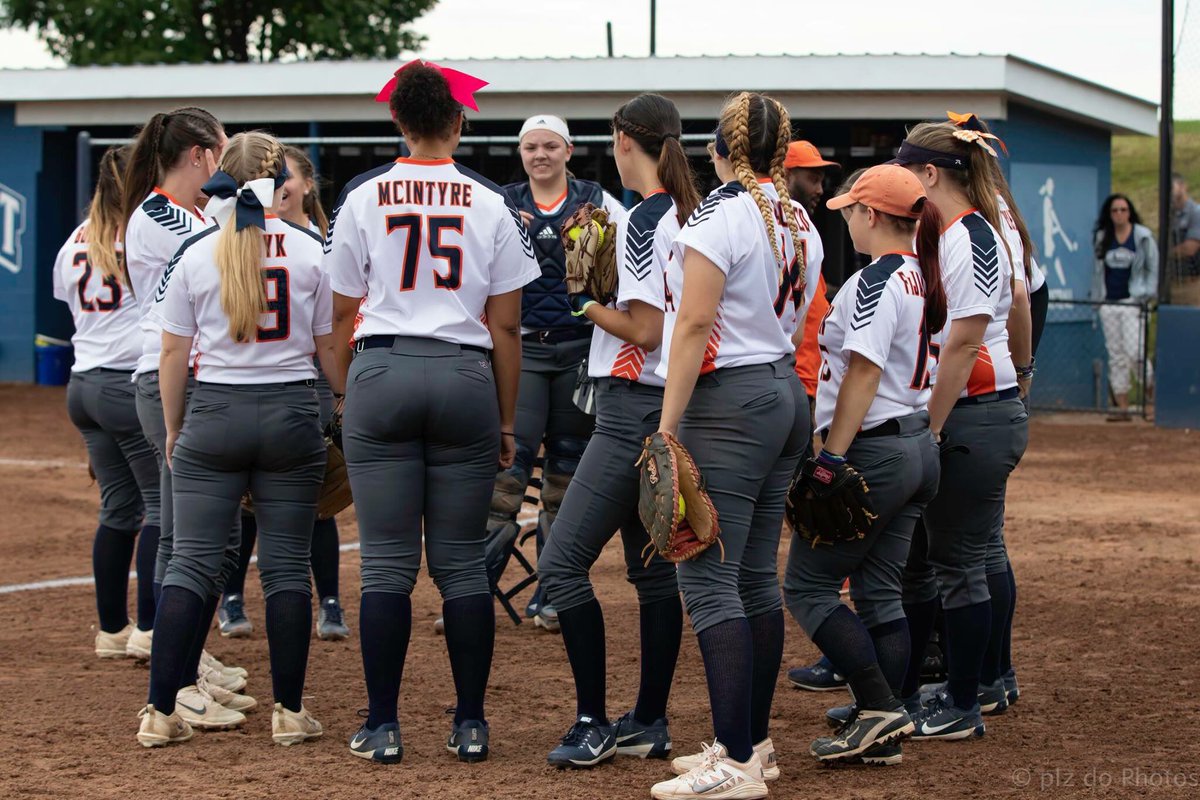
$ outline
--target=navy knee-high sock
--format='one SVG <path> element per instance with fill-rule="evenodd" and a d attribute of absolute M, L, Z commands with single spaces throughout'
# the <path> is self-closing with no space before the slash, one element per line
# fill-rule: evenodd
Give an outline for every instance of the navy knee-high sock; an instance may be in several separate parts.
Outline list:
<path fill-rule="evenodd" d="M 155 632 L 154 643 L 151 653 L 148 703 L 153 704 L 158 711 L 167 714 L 173 713 L 178 689 L 195 681 L 194 669 L 189 680 L 183 680 L 190 646 L 204 611 L 205 601 L 198 595 L 179 586 L 167 586 L 162 591 L 153 628 Z"/>
<path fill-rule="evenodd" d="M 910 638 L 909 660 L 901 688 L 900 696 L 905 698 L 910 697 L 918 691 L 920 683 L 920 675 L 926 650 L 936 622 L 940 601 L 936 598 L 927 602 L 908 604 L 904 604 Z"/>
<path fill-rule="evenodd" d="M 243 512 L 241 516 L 241 540 L 238 569 L 228 580 L 223 593 L 225 595 L 240 595 L 244 593 L 244 586 L 251 558 L 254 550 L 257 537 L 257 528 L 256 519 L 253 514 Z"/>
<path fill-rule="evenodd" d="M 311 597 L 305 592 L 293 591 L 282 591 L 265 598 L 266 628 L 270 658 L 274 700 L 293 712 L 299 712 L 302 706 L 302 696 L 305 680 L 312 621 Z"/>
<path fill-rule="evenodd" d="M 1007 574 L 1009 586 L 1009 613 L 1004 632 L 1002 643 L 1000 669 L 1002 676 L 1013 669 L 1011 646 L 1012 640 L 1013 620 L 1014 622 L 1017 596 L 1017 588 L 1014 571 L 1010 560 L 1008 567 Z"/>
<path fill-rule="evenodd" d="M 1001 666 L 1005 635 L 1010 617 L 1011 602 L 1009 577 L 1007 572 L 986 575 L 991 601 L 991 621 L 989 638 L 981 668 L 980 685 L 990 685 L 1000 678 L 1003 672 Z"/>
<path fill-rule="evenodd" d="M 340 560 L 338 527 L 334 518 L 323 520 L 316 520 L 313 529 L 310 562 L 313 579 L 316 587 L 318 600 L 328 597 L 337 597 L 339 593 L 339 573 Z"/>
<path fill-rule="evenodd" d="M 137 596 L 137 626 L 140 630 L 147 631 L 152 629 L 156 611 L 156 598 L 154 578 L 160 530 L 159 526 L 148 525 L 143 527 L 138 537 L 136 554 Z"/>
<path fill-rule="evenodd" d="M 120 632 L 128 623 L 127 598 L 129 568 L 133 557 L 136 531 L 122 531 L 100 524 L 96 531 L 93 544 L 93 569 L 98 617 L 101 631 L 112 633 Z"/>
<path fill-rule="evenodd" d="M 220 595 L 214 595 L 205 599 L 202 608 L 201 616 L 197 623 L 187 654 L 187 659 L 180 677 L 181 682 L 178 688 L 183 688 L 196 682 L 200 659 L 220 601 Z"/>
<path fill-rule="evenodd" d="M 639 611 L 641 658 L 640 665 L 640 685 L 633 718 L 644 724 L 652 724 L 660 718 L 665 718 L 668 701 L 681 642 L 683 619 L 682 604 L 677 594 L 662 600 L 640 606 Z"/>
<path fill-rule="evenodd" d="M 373 729 L 382 724 L 396 722 L 399 692 L 411 631 L 412 613 L 410 596 L 383 592 L 366 592 L 361 595 L 360 618 L 360 638 L 365 680 L 368 693 L 369 705 L 367 727 Z"/>
<path fill-rule="evenodd" d="M 604 619 L 600 603 L 595 598 L 581 605 L 559 610 L 560 628 L 575 682 L 577 699 L 576 716 L 589 716 L 599 724 L 608 724 L 606 704 L 606 648 Z"/>
<path fill-rule="evenodd" d="M 991 600 L 965 607 L 945 610 L 947 632 L 946 649 L 949 656 L 948 675 L 948 690 L 957 708 L 970 709 L 976 705 L 982 664 L 991 630 Z"/>
<path fill-rule="evenodd" d="M 751 743 L 758 743 L 768 738 L 771 707 L 781 665 L 785 625 L 782 609 L 749 618 L 753 649 L 753 664 L 750 723 Z"/>
<path fill-rule="evenodd" d="M 455 719 L 456 725 L 468 720 L 485 721 L 484 700 L 494 652 L 495 626 L 494 606 L 491 593 L 456 598 L 443 603 L 445 634 L 457 696 Z"/>
<path fill-rule="evenodd" d="M 845 675 L 856 702 L 861 708 L 890 710 L 896 706 L 895 697 L 878 662 L 874 643 L 871 636 L 858 616 L 842 604 L 822 623 L 811 639 L 830 660 L 839 673 Z"/>
<path fill-rule="evenodd" d="M 698 640 L 704 663 L 715 736 L 726 747 L 731 759 L 741 763 L 747 762 L 753 754 L 753 744 L 750 732 L 751 683 L 753 670 L 753 642 L 749 623 L 744 617 L 719 623 L 699 633 Z"/>
<path fill-rule="evenodd" d="M 902 618 L 878 625 L 869 629 L 879 666 L 894 696 L 900 700 L 907 696 L 902 694 L 904 679 L 909 668 L 911 643 L 908 619 Z"/>

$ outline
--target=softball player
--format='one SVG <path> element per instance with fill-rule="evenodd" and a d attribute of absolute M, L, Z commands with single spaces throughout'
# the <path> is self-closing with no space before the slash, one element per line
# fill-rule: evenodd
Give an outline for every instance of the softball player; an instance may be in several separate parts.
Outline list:
<path fill-rule="evenodd" d="M 343 640 L 349 636 L 350 630 L 345 624 L 338 591 L 339 577 L 340 545 L 336 519 L 316 519 L 313 531 L 311 569 L 318 596 L 317 635 L 321 640 Z M 317 192 L 314 165 L 306 153 L 298 147 L 284 146 L 289 178 L 284 182 L 282 198 L 276 211 L 281 219 L 312 231 L 323 239 L 328 231 L 328 220 Z M 227 585 L 218 614 L 220 629 L 222 636 L 246 636 L 252 632 L 252 624 L 245 615 L 242 594 L 247 570 L 256 539 L 257 529 L 253 514 L 242 512 L 242 540 L 239 569 Z M 330 422 L 336 399 L 318 362 L 318 374 L 316 388 L 321 407 L 320 421 L 323 428 Z"/>
<path fill-rule="evenodd" d="M 148 748 L 188 739 L 192 732 L 177 709 L 195 701 L 177 698 L 176 689 L 189 675 L 186 653 L 205 612 L 206 599 L 217 593 L 228 548 L 226 531 L 239 512 L 241 498 L 250 490 L 260 531 L 260 570 L 264 587 L 274 700 L 272 739 L 285 746 L 321 736 L 323 727 L 303 708 L 302 699 L 312 619 L 308 568 L 311 532 L 325 464 L 312 357 L 315 349 L 330 374 L 334 374 L 331 295 L 319 236 L 263 211 L 277 202 L 287 175 L 282 145 L 262 132 L 235 135 L 225 150 L 220 169 L 203 188 L 212 199 L 207 208 L 220 224 L 190 238 L 168 266 L 156 291 L 150 317 L 163 330 L 160 380 L 167 433 L 166 456 L 173 470 L 176 517 L 175 545 L 163 583 L 151 663 L 150 692 L 137 739 Z M 184 423 L 189 357 L 194 337 L 197 341 L 196 383 Z M 333 388 L 345 388 L 337 376 Z"/>
<path fill-rule="evenodd" d="M 135 371 L 138 416 L 147 439 L 153 444 L 162 470 L 161 487 L 161 529 L 155 573 L 155 589 L 162 581 L 171 551 L 173 521 L 171 475 L 164 458 L 166 435 L 157 375 L 162 332 L 148 316 L 156 287 L 167 265 L 184 242 L 210 224 L 196 206 L 202 197 L 201 188 L 215 170 L 226 140 L 222 126 L 212 115 L 200 108 L 183 108 L 155 115 L 143 126 L 134 143 L 123 193 L 123 219 L 128 220 L 125 235 L 125 260 L 141 321 L 143 351 Z M 152 632 L 138 627 L 130 636 L 127 652 L 139 658 L 150 658 Z M 209 613 L 198 628 L 193 657 L 199 671 L 204 640 L 213 616 Z M 219 597 L 214 596 L 208 604 L 214 614 Z M 236 525 L 231 530 L 231 542 L 239 535 Z M 225 679 L 214 672 L 212 679 L 225 684 Z M 231 574 L 236 564 L 230 561 L 227 574 Z M 226 687 L 235 688 L 237 680 Z"/>
<path fill-rule="evenodd" d="M 676 758 L 671 767 L 680 776 L 652 787 L 654 798 L 713 797 L 759 798 L 768 795 L 764 780 L 779 775 L 767 726 L 782 653 L 784 624 L 776 563 L 786 491 L 810 434 L 810 422 L 802 386 L 794 371 L 794 334 L 800 312 L 815 291 L 816 275 L 806 271 L 798 214 L 788 198 L 782 164 L 792 132 L 786 109 L 769 97 L 744 91 L 725 103 L 714 147 L 722 177 L 732 173 L 737 179 L 715 190 L 697 207 L 676 240 L 666 271 L 667 291 L 663 356 L 657 372 L 666 378 L 660 431 L 675 433 L 694 456 L 718 512 L 724 553 L 715 547 L 678 566 L 678 579 L 704 661 L 716 740 L 699 755 Z"/>
<path fill-rule="evenodd" d="M 404 756 L 396 710 L 411 627 L 411 594 L 420 565 L 423 538 L 433 579 L 443 598 L 444 628 L 457 697 L 454 725 L 446 749 L 468 762 L 487 758 L 489 730 L 483 708 L 494 643 L 494 609 L 485 562 L 486 523 L 497 466 L 510 467 L 515 449 L 513 429 L 520 364 L 520 289 L 538 274 L 525 226 L 501 188 L 452 161 L 464 120 L 463 104 L 475 107 L 471 94 L 481 81 L 418 60 L 402 67 L 386 100 L 412 154 L 358 176 L 346 186 L 334 211 L 326 251 L 334 295 L 335 339 L 354 340 L 354 351 L 339 349 L 340 375 L 348 374 L 344 424 L 345 453 L 358 517 L 362 558 L 361 640 L 369 706 L 366 722 L 349 741 L 354 756 L 397 764 Z"/>
<path fill-rule="evenodd" d="M 137 619 L 140 630 L 151 631 L 154 617 L 153 576 L 159 524 L 159 467 L 138 420 L 131 377 L 141 353 L 137 308 L 124 267 L 121 240 L 120 198 L 129 147 L 108 149 L 100 160 L 98 181 L 87 219 L 77 227 L 58 253 L 53 272 L 54 296 L 70 307 L 76 331 L 72 337 L 75 359 L 67 392 L 68 414 L 84 439 L 101 494 L 99 521 L 93 544 L 93 560 L 99 628 L 95 638 L 95 651 L 100 658 L 124 658 L 132 629 L 127 616 L 128 574 L 137 543 Z"/>
<path fill-rule="evenodd" d="M 998 159 L 991 159 L 992 178 L 997 188 L 997 205 L 1001 224 L 999 228 L 1007 243 L 1014 268 L 1013 301 L 1007 324 L 1010 351 L 1017 377 L 1020 396 L 1027 401 L 1034 373 L 1034 356 L 1035 328 L 1039 331 L 1044 324 L 1046 304 L 1042 302 L 1040 320 L 1033 319 L 1031 297 L 1040 290 L 1045 298 L 1045 279 L 1034 257 L 1034 247 L 1022 214 L 1016 205 Z M 981 706 L 986 713 L 1001 713 L 1020 696 L 1011 659 L 1011 639 L 1016 597 L 1016 583 L 1004 536 L 1002 511 L 1000 524 L 994 526 L 988 546 L 986 575 L 992 606 L 991 633 L 981 672 L 980 687 L 987 687 Z M 973 114 L 951 114 L 949 119 L 961 128 L 986 134 L 991 132 L 986 123 Z"/>
<path fill-rule="evenodd" d="M 613 116 L 614 157 L 624 186 L 644 197 L 617 228 L 618 298 L 606 307 L 585 294 L 570 296 L 575 312 L 596 324 L 587 363 L 596 391 L 596 428 L 570 484 L 537 568 L 546 599 L 556 608 L 576 686 L 577 720 L 547 760 L 558 767 L 591 767 L 619 753 L 665 759 L 672 748 L 665 711 L 681 638 L 682 616 L 674 565 L 663 559 L 643 560 L 649 538 L 638 516 L 639 471 L 636 465 L 643 441 L 659 427 L 663 379 L 656 374 L 665 302 L 663 272 L 674 238 L 700 199 L 681 141 L 681 120 L 673 102 L 657 94 L 642 94 L 622 106 Z M 638 593 L 642 656 L 641 682 L 636 706 L 612 725 L 606 715 L 605 620 L 587 573 L 620 527 L 629 578 Z"/>
<path fill-rule="evenodd" d="M 985 134 L 946 123 L 922 123 L 910 131 L 894 162 L 908 167 L 922 181 L 928 196 L 951 221 L 941 235 L 941 258 L 949 312 L 946 328 L 934 337 L 933 390 L 929 404 L 930 426 L 943 448 L 943 474 L 938 494 L 924 512 L 924 539 L 915 534 L 906 575 L 906 608 L 909 613 L 912 653 L 924 652 L 939 597 L 945 614 L 948 687 L 917 719 L 915 738 L 962 739 L 984 734 L 981 710 L 993 711 L 1006 699 L 1003 684 L 982 686 L 980 677 L 991 631 L 992 605 L 987 576 L 988 550 L 1002 524 L 1006 480 L 1026 449 L 1029 417 L 1019 397 L 1018 378 L 1009 349 L 1008 317 L 1013 304 L 1013 269 L 996 199 L 999 190 L 993 178 L 995 155 Z M 914 690 L 917 677 L 910 668 L 902 692 L 908 697 Z"/>
<path fill-rule="evenodd" d="M 920 710 L 919 697 L 898 701 L 908 664 L 909 633 L 902 604 L 902 578 L 914 525 L 937 490 L 940 467 L 937 446 L 929 431 L 929 338 L 945 324 L 946 300 L 941 281 L 937 247 L 942 218 L 914 174 L 897 165 L 881 165 L 866 171 L 848 192 L 828 201 L 829 209 L 841 210 L 856 250 L 872 257 L 871 265 L 853 274 L 840 289 L 819 329 L 819 344 L 823 357 L 816 406 L 816 426 L 824 445 L 816 460 L 832 467 L 851 462 L 866 479 L 878 518 L 864 539 L 815 543 L 793 535 L 784 584 L 785 603 L 808 635 L 847 680 L 857 703 L 856 711 L 835 736 L 815 740 L 810 751 L 821 761 L 855 759 L 871 764 L 899 762 L 899 745 L 888 743 L 913 731 L 911 714 Z M 856 613 L 840 602 L 840 588 L 849 576 Z"/>
<path fill-rule="evenodd" d="M 582 363 L 588 354 L 594 326 L 586 316 L 574 315 L 564 286 L 565 258 L 559 233 L 562 223 L 585 201 L 606 209 L 614 222 L 622 217 L 625 209 L 595 182 L 574 179 L 566 171 L 573 148 L 567 122 L 557 117 L 543 113 L 527 119 L 521 128 L 519 150 L 529 180 L 504 187 L 526 224 L 541 274 L 524 292 L 522 302 L 522 365 L 516 424 L 517 450 L 515 464 L 497 475 L 489 527 L 511 524 L 520 508 L 538 451 L 544 446 L 541 498 L 543 512 L 539 515 L 536 544 L 539 555 L 593 429 L 594 418 L 576 407 L 573 396 Z M 557 615 L 552 604 L 542 604 L 540 585 L 526 611 L 541 628 L 558 631 Z"/>

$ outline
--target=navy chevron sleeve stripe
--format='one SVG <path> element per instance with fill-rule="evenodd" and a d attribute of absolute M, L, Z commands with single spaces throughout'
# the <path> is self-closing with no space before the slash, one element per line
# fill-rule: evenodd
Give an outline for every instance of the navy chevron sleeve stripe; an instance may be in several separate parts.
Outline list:
<path fill-rule="evenodd" d="M 869 324 L 874 315 L 889 279 L 904 263 L 903 257 L 897 254 L 887 254 L 864 269 L 860 274 L 856 293 L 854 310 L 851 319 L 851 329 L 858 330 Z"/>
<path fill-rule="evenodd" d="M 999 287 L 999 258 L 997 238 L 984 219 L 976 214 L 969 214 L 961 220 L 968 233 L 972 248 L 973 278 L 976 287 L 987 296 L 991 297 Z"/>

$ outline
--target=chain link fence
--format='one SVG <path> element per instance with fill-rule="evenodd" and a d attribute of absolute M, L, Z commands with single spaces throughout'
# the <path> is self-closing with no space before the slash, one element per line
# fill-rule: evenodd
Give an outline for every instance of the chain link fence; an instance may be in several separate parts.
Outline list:
<path fill-rule="evenodd" d="M 1037 355 L 1037 369 L 1030 398 L 1032 407 L 1045 410 L 1107 412 L 1115 417 L 1146 416 L 1152 403 L 1153 381 L 1153 313 L 1148 305 L 1120 302 L 1058 301 L 1050 303 L 1046 324 Z"/>

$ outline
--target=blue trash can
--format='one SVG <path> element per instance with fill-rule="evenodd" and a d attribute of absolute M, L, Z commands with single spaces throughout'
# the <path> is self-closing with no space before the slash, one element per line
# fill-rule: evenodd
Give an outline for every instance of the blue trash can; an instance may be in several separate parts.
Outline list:
<path fill-rule="evenodd" d="M 73 349 L 69 342 L 38 334 L 35 338 L 36 378 L 37 385 L 62 386 L 68 383 L 70 376 L 70 369 L 73 363 Z"/>

